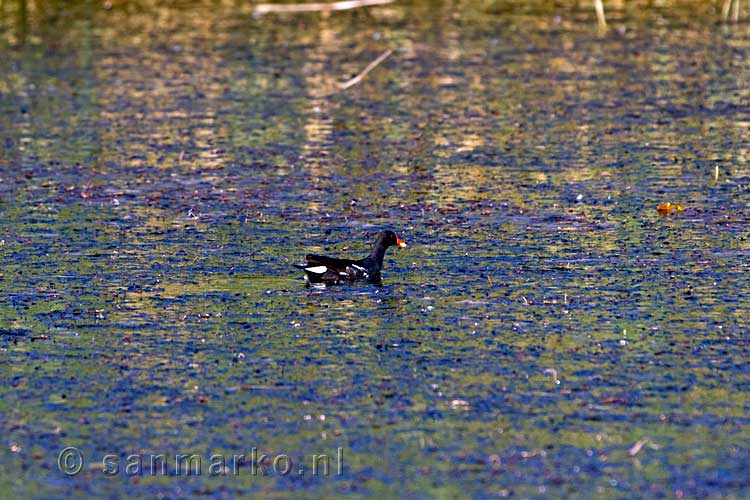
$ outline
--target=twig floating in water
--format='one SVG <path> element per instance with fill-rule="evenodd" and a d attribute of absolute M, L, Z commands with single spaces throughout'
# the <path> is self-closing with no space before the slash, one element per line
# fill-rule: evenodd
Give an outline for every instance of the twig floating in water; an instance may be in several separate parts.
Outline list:
<path fill-rule="evenodd" d="M 630 457 L 634 457 L 640 452 L 644 445 L 648 444 L 650 442 L 650 438 L 646 437 L 645 437 L 636 442 L 629 450 L 628 453 Z"/>
<path fill-rule="evenodd" d="M 390 3 L 394 0 L 347 0 L 335 2 L 303 3 L 289 4 L 273 4 L 275 3 L 260 4 L 255 7 L 254 12 L 257 15 L 272 13 L 293 13 L 347 10 L 362 7 L 381 5 Z"/>
<path fill-rule="evenodd" d="M 357 75 L 345 83 L 341 84 L 341 89 L 345 90 L 360 82 L 367 74 L 388 57 L 392 54 L 392 50 L 389 49 L 384 52 L 376 59 L 369 64 Z"/>

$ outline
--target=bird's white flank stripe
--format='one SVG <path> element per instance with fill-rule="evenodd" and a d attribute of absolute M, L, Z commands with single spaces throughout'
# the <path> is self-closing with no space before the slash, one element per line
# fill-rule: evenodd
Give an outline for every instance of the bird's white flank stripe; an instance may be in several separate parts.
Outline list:
<path fill-rule="evenodd" d="M 309 267 L 305 268 L 305 272 L 306 271 L 317 274 L 323 274 L 327 271 L 327 267 L 325 266 L 317 266 L 313 267 Z"/>
<path fill-rule="evenodd" d="M 363 267 L 355 264 L 352 264 L 351 268 L 352 267 L 367 274 L 366 271 L 367 270 Z"/>

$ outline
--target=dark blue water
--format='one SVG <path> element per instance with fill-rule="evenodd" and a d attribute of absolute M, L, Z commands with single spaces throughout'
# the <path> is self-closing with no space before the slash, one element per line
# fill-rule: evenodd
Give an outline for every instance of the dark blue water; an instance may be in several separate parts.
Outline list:
<path fill-rule="evenodd" d="M 744 24 L 722 26 L 709 8 L 686 5 L 607 7 L 611 30 L 598 33 L 593 10 L 571 6 L 414 2 L 337 13 L 253 16 L 251 6 L 216 3 L 3 3 L 0 27 L 0 486 L 16 497 L 157 495 L 170 498 L 199 496 L 477 498 L 493 496 L 739 498 L 750 495 L 748 324 L 749 277 L 748 33 Z M 382 286 L 366 284 L 320 290 L 307 288 L 293 264 L 309 253 L 364 257 L 379 229 L 393 228 L 410 246 L 388 250 Z M 388 48 L 395 52 L 352 89 L 339 87 Z M 683 205 L 685 211 L 662 217 L 655 208 L 665 202 Z M 75 447 L 84 459 L 76 475 L 79 455 L 60 455 L 65 447 Z M 195 455 L 187 465 L 174 455 Z"/>

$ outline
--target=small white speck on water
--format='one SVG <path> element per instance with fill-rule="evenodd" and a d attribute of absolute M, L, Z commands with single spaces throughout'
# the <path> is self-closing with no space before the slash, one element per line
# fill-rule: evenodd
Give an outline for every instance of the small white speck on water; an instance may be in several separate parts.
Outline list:
<path fill-rule="evenodd" d="M 548 368 L 543 371 L 544 375 L 551 375 L 553 379 L 553 381 L 555 385 L 559 385 L 560 384 L 560 380 L 558 378 L 558 373 L 556 369 L 552 368 Z"/>

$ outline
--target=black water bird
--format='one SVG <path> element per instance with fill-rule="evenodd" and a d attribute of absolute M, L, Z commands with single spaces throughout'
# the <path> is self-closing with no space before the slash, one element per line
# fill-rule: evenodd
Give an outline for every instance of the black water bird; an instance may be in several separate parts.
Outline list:
<path fill-rule="evenodd" d="M 380 281 L 380 272 L 383 266 L 384 255 L 388 247 L 393 246 L 405 247 L 406 243 L 402 240 L 392 231 L 388 230 L 379 233 L 369 256 L 358 260 L 343 259 L 317 255 L 306 255 L 306 264 L 293 264 L 298 268 L 303 269 L 306 274 L 305 278 L 310 283 L 332 285 L 353 282 L 363 280 L 376 283 Z"/>

